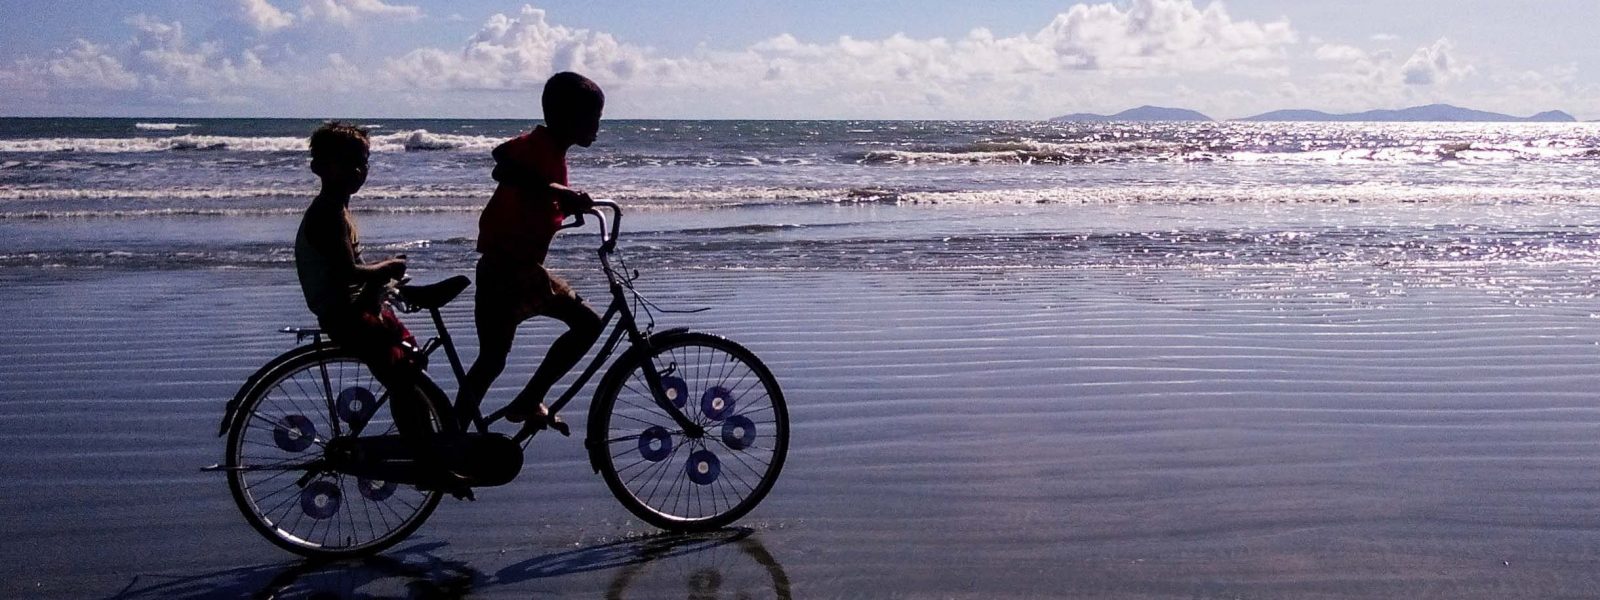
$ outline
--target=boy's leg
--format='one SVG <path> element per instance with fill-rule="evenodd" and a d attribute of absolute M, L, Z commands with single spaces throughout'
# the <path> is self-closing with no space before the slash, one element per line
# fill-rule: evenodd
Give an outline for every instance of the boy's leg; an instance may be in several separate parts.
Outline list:
<path fill-rule="evenodd" d="M 374 376 L 387 390 L 390 398 L 388 404 L 397 428 L 407 447 L 415 456 L 426 454 L 432 439 L 432 426 L 425 406 L 426 400 L 418 389 L 415 366 L 382 360 L 366 360 Z"/>
<path fill-rule="evenodd" d="M 570 328 L 555 340 L 533 376 L 508 409 L 508 417 L 517 420 L 542 413 L 541 403 L 555 383 L 581 360 L 601 334 L 603 324 L 598 314 L 590 307 L 575 296 L 558 296 L 555 301 L 549 302 L 541 314 L 562 321 Z"/>
<path fill-rule="evenodd" d="M 492 383 L 503 371 L 514 340 L 517 323 L 507 315 L 502 315 L 491 306 L 480 303 L 475 311 L 475 322 L 479 339 L 479 352 L 461 384 L 456 405 L 461 428 L 467 428 L 472 418 L 480 414 L 479 410 L 483 399 Z"/>
<path fill-rule="evenodd" d="M 479 351 L 461 383 L 456 403 L 459 426 L 463 431 L 469 428 L 474 417 L 481 415 L 480 408 L 488 389 L 503 371 L 514 340 L 515 332 L 522 319 L 518 318 L 517 299 L 524 294 L 519 288 L 513 265 L 489 255 L 479 258 L 476 270 L 476 286 L 474 308 L 474 320 L 479 342 Z"/>
<path fill-rule="evenodd" d="M 448 490 L 457 495 L 470 495 L 466 481 L 452 472 L 436 448 L 439 435 L 447 432 L 442 429 L 436 431 L 428 410 L 427 401 L 418 385 L 422 373 L 401 342 L 411 342 L 410 334 L 392 313 L 386 309 L 377 314 L 356 313 L 321 324 L 334 341 L 354 351 L 388 392 L 388 406 L 405 447 L 416 462 L 425 484 Z M 442 420 L 449 415 L 438 415 Z"/>

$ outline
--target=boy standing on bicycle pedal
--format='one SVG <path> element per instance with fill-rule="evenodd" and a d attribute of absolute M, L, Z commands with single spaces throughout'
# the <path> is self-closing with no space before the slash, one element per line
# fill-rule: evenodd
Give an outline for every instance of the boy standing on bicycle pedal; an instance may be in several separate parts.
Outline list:
<path fill-rule="evenodd" d="M 464 423 L 474 415 L 491 383 L 503 372 L 519 324 L 534 316 L 545 316 L 564 322 L 569 329 L 555 340 L 532 378 L 504 411 L 508 422 L 528 421 L 527 427 L 542 428 L 560 420 L 548 418 L 548 410 L 542 401 L 553 385 L 582 358 L 599 336 L 603 324 L 597 314 L 563 280 L 549 272 L 544 265 L 550 243 L 565 217 L 590 209 L 592 201 L 586 193 L 569 187 L 566 153 L 573 146 L 589 147 L 596 140 L 605 98 L 598 84 L 577 73 L 561 72 L 548 79 L 541 97 L 545 123 L 497 147 L 493 152 L 496 163 L 492 176 L 499 184 L 480 217 L 474 317 L 481 348 L 462 385 L 457 411 Z"/>
<path fill-rule="evenodd" d="M 310 137 L 311 169 L 321 180 L 321 190 L 304 214 L 295 239 L 295 266 L 307 305 L 316 316 L 319 325 L 332 341 L 355 354 L 390 393 L 390 411 L 405 443 L 422 468 L 424 480 L 449 486 L 458 478 L 444 469 L 432 450 L 431 427 L 424 399 L 417 387 L 420 370 L 411 357 L 416 341 L 383 299 L 386 286 L 404 275 L 407 263 L 404 254 L 374 263 L 362 263 L 357 230 L 348 206 L 352 196 L 363 186 L 368 174 L 369 143 L 366 131 L 348 123 L 330 122 L 319 127 Z"/>

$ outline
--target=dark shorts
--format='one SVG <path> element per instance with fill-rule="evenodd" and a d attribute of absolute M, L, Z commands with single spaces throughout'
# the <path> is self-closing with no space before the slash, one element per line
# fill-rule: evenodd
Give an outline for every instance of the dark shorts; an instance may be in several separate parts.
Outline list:
<path fill-rule="evenodd" d="M 475 288 L 476 316 L 479 321 L 518 324 L 536 315 L 552 313 L 574 305 L 582 305 L 582 300 L 564 280 L 550 272 L 541 265 L 503 259 L 490 255 L 483 255 L 477 265 Z"/>
<path fill-rule="evenodd" d="M 411 355 L 416 346 L 415 338 L 400 321 L 386 304 L 378 311 L 363 311 L 353 308 L 328 315 L 319 315 L 318 320 L 321 327 L 335 343 L 354 352 L 362 361 L 375 368 L 391 367 L 411 364 Z"/>

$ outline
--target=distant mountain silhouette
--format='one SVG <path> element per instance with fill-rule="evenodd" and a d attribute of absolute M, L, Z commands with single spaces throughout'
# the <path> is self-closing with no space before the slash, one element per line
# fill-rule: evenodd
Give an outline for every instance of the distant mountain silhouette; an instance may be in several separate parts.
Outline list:
<path fill-rule="evenodd" d="M 1240 121 L 1332 121 L 1419 122 L 1576 122 L 1574 117 L 1562 111 L 1546 111 L 1527 117 L 1517 117 L 1504 114 L 1468 109 L 1445 104 L 1432 104 L 1396 110 L 1375 110 L 1356 113 L 1334 114 L 1313 110 L 1280 110 L 1240 119 Z"/>
<path fill-rule="evenodd" d="M 1192 110 L 1150 106 L 1146 105 L 1131 109 L 1112 115 L 1105 115 L 1085 113 L 1072 114 L 1055 117 L 1049 120 L 1060 122 L 1096 122 L 1119 121 L 1213 121 L 1210 117 Z"/>

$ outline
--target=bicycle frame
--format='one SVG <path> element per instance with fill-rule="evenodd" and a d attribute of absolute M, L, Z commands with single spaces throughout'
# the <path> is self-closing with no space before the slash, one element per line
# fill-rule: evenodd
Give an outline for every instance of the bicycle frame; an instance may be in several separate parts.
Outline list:
<path fill-rule="evenodd" d="M 628 298 L 632 280 L 624 274 L 619 274 L 610 257 L 614 251 L 622 214 L 619 206 L 614 202 L 597 200 L 588 213 L 599 219 L 601 242 L 598 255 L 612 298 L 602 318 L 602 330 L 609 328 L 605 341 L 575 382 L 549 408 L 549 415 L 553 417 L 569 404 L 608 361 L 626 335 L 630 348 L 648 348 L 650 332 L 640 330 Z M 702 435 L 704 430 L 667 399 L 658 372 L 653 368 L 644 370 L 646 381 L 657 404 L 691 437 Z M 439 336 L 424 346 L 422 354 L 426 356 L 443 346 L 458 384 L 465 380 L 465 370 L 438 309 L 429 310 Z M 487 433 L 489 425 L 504 418 L 504 407 L 484 417 L 477 406 L 472 406 L 470 420 L 479 433 Z M 512 438 L 519 444 L 532 437 L 538 430 L 525 427 Z M 574 222 L 563 225 L 563 229 L 583 226 L 585 222 L 581 213 Z M 610 220 L 599 210 L 600 206 L 613 212 Z M 462 409 L 451 404 L 453 411 Z"/>

